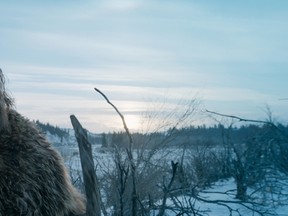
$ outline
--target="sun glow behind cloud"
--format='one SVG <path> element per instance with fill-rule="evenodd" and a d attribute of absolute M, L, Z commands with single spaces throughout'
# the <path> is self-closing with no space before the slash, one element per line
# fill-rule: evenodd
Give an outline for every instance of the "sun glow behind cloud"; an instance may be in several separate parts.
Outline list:
<path fill-rule="evenodd" d="M 251 110 L 255 109 L 258 113 L 260 107 L 265 105 L 266 101 L 273 101 L 276 95 L 260 93 L 258 91 L 231 87 L 206 87 L 208 86 L 188 87 L 172 86 L 168 88 L 147 85 L 138 86 L 137 82 L 133 85 L 127 85 L 126 79 L 121 80 L 116 78 L 115 83 L 109 76 L 99 79 L 95 72 L 84 71 L 77 77 L 76 73 L 71 69 L 63 70 L 61 74 L 59 69 L 47 68 L 43 69 L 30 67 L 26 68 L 23 65 L 21 73 L 12 70 L 11 75 L 7 72 L 8 80 L 8 85 L 16 99 L 16 106 L 20 112 L 32 119 L 39 119 L 43 121 L 66 127 L 70 127 L 69 115 L 74 114 L 80 118 L 86 127 L 93 131 L 110 130 L 118 130 L 122 128 L 122 123 L 120 118 L 110 105 L 106 103 L 102 97 L 94 91 L 94 87 L 101 89 L 125 116 L 128 126 L 134 131 L 145 127 L 143 122 L 145 113 L 151 109 L 151 103 L 155 112 L 163 112 L 163 103 L 167 112 L 175 109 L 175 104 L 182 100 L 188 101 L 198 97 L 203 101 L 206 106 L 217 111 L 222 111 L 231 114 L 241 113 L 247 117 L 252 117 L 255 115 L 253 111 L 249 112 L 243 112 L 249 104 Z M 204 83 L 205 76 L 198 76 L 198 81 Z M 228 105 L 232 103 L 237 106 Z M 223 103 L 225 106 L 218 106 Z"/>

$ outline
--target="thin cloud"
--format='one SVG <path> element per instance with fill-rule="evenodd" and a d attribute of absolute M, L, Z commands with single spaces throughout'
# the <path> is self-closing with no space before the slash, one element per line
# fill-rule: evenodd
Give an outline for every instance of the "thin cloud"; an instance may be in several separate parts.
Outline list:
<path fill-rule="evenodd" d="M 104 0 L 106 1 L 102 1 L 102 6 L 107 9 L 109 10 L 118 11 L 129 11 L 138 9 L 144 4 L 140 1 L 130 0 Z"/>
<path fill-rule="evenodd" d="M 252 3 L 242 2 L 231 2 L 223 4 L 213 1 L 161 1 L 103 0 L 97 1 L 90 0 L 86 1 L 40 2 L 36 4 L 19 1 L 15 4 L 2 1 L 0 5 L 4 12 L 0 14 L 0 19 L 5 21 L 0 24 L 1 43 L 0 64 L 8 79 L 8 87 L 16 99 L 17 107 L 30 118 L 45 118 L 53 123 L 61 122 L 71 112 L 81 115 L 92 125 L 95 119 L 105 120 L 101 115 L 108 117 L 111 113 L 105 103 L 94 91 L 94 87 L 100 88 L 126 112 L 131 115 L 144 110 L 146 102 L 167 98 L 168 109 L 180 99 L 190 99 L 199 94 L 208 106 L 217 110 L 233 111 L 258 115 L 257 107 L 265 103 L 272 104 L 274 110 L 285 116 L 286 103 L 278 100 L 285 93 L 287 76 L 287 29 L 283 28 L 287 16 L 283 1 L 263 4 L 258 0 Z M 108 124 L 115 125 L 114 120 L 109 118 Z M 99 114 L 93 112 L 99 108 Z"/>

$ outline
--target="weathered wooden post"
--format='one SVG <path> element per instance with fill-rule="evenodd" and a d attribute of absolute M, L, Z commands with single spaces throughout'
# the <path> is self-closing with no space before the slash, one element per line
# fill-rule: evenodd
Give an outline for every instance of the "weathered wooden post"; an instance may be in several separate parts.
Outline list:
<path fill-rule="evenodd" d="M 97 178 L 96 174 L 94 170 L 94 163 L 92 153 L 92 149 L 91 144 L 88 140 L 87 132 L 81 125 L 77 118 L 73 115 L 70 116 L 70 117 L 75 133 L 79 148 L 81 164 L 82 168 L 84 182 L 87 200 L 87 203 L 86 216 L 99 216 L 101 215 L 100 192 Z"/>

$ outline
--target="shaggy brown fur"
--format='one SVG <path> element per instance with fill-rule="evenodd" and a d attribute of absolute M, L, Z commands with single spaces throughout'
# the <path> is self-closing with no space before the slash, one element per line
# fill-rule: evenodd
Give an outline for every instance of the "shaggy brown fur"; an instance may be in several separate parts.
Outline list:
<path fill-rule="evenodd" d="M 84 214 L 85 210 L 84 198 L 78 193 L 71 183 L 62 159 L 58 152 L 54 150 L 35 126 L 28 120 L 12 109 L 13 103 L 11 99 L 6 93 L 4 83 L 4 77 L 0 69 L 0 216 L 63 216 Z"/>

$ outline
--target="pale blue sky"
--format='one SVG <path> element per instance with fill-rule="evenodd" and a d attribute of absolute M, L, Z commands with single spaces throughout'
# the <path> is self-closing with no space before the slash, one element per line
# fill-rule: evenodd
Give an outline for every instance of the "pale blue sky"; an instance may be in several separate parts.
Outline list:
<path fill-rule="evenodd" d="M 171 103 L 178 99 L 190 99 L 197 93 L 200 97 L 205 108 L 219 112 L 248 118 L 261 119 L 266 117 L 263 111 L 266 105 L 270 106 L 275 116 L 282 122 L 288 122 L 287 112 L 288 100 L 278 100 L 282 98 L 288 98 L 287 86 L 288 76 L 288 0 L 243 0 L 239 1 L 221 0 L 158 0 L 135 1 L 131 0 L 108 0 L 98 1 L 94 0 L 28 1 L 11 1 L 0 1 L 0 18 L 0 66 L 8 78 L 8 85 L 16 101 L 17 109 L 30 119 L 37 119 L 70 128 L 69 114 L 76 114 L 86 127 L 97 132 L 104 130 L 111 130 L 122 127 L 117 115 L 113 115 L 113 110 L 94 92 L 93 87 L 101 88 L 126 116 L 133 130 L 138 116 L 147 109 L 147 102 L 166 97 Z"/>

